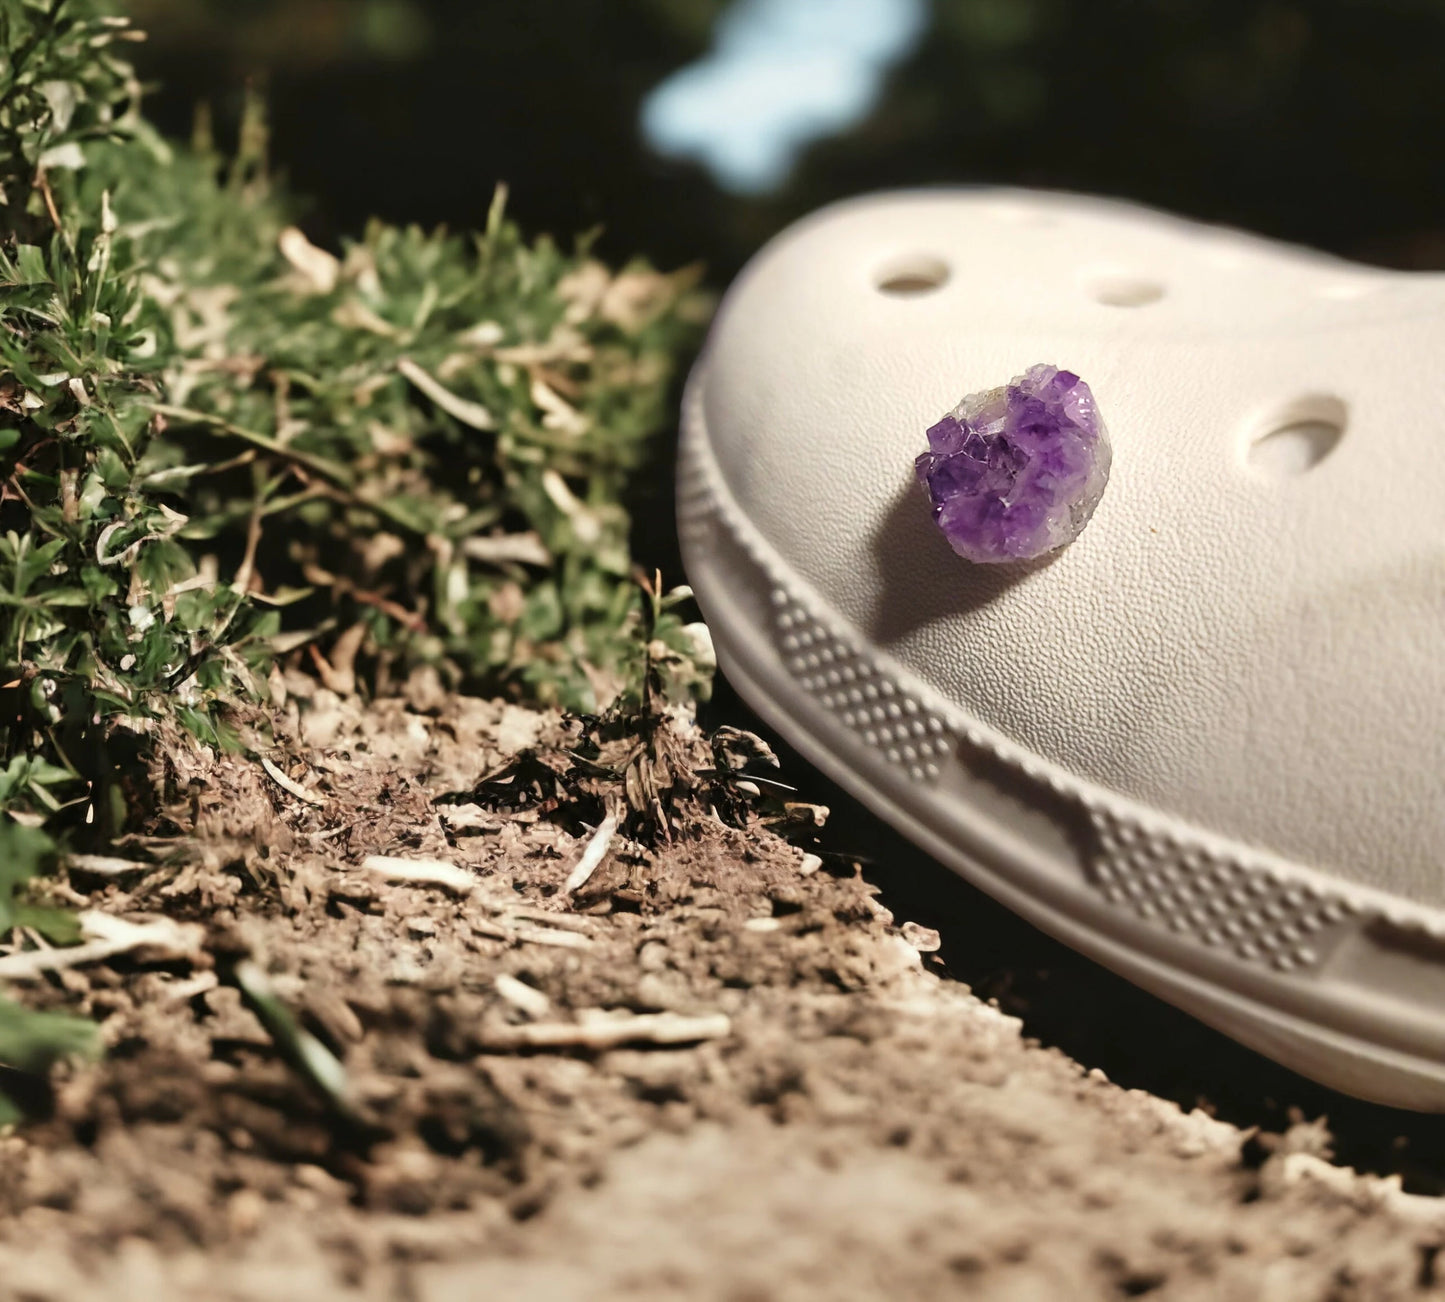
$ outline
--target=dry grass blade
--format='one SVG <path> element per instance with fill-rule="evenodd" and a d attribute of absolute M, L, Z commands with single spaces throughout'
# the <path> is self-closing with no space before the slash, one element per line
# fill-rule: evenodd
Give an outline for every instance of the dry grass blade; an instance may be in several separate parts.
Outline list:
<path fill-rule="evenodd" d="M 487 409 L 480 404 L 462 398 L 452 392 L 411 359 L 403 357 L 397 360 L 397 370 L 440 408 L 471 428 L 481 431 L 490 431 L 496 427 L 495 419 Z"/>
<path fill-rule="evenodd" d="M 252 959 L 243 959 L 235 964 L 232 976 L 245 1001 L 265 1027 L 282 1054 L 335 1108 L 344 1113 L 350 1113 L 348 1078 L 343 1064 L 313 1035 L 298 1024 L 293 1014 L 277 994 L 265 972 Z"/>
<path fill-rule="evenodd" d="M 519 534 L 492 536 L 475 536 L 464 539 L 461 544 L 462 554 L 470 559 L 492 564 L 500 564 L 510 562 L 539 566 L 551 566 L 553 559 L 551 554 L 535 532 Z"/>

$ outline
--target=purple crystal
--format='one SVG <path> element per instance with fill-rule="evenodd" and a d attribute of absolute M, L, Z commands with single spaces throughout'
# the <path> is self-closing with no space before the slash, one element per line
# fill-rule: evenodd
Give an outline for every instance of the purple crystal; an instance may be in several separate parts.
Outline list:
<path fill-rule="evenodd" d="M 969 395 L 927 432 L 930 448 L 916 459 L 918 477 L 930 496 L 933 516 L 954 550 L 969 561 L 991 563 L 1039 558 L 1072 542 L 1087 524 L 1104 492 L 1111 464 L 1111 444 L 1089 388 L 1076 374 L 1040 363 L 1005 386 Z"/>

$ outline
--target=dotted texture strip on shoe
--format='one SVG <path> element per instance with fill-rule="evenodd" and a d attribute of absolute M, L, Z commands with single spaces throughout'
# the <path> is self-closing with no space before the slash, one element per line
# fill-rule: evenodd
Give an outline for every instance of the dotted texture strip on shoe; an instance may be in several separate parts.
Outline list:
<path fill-rule="evenodd" d="M 676 510 L 680 538 L 684 546 L 703 547 L 710 543 L 714 536 L 717 513 L 717 503 L 710 484 L 707 468 L 695 446 L 697 439 L 685 436 L 680 442 L 677 470 L 677 503 Z"/>
<path fill-rule="evenodd" d="M 1110 902 L 1133 911 L 1138 917 L 1213 948 L 1226 950 L 1247 961 L 1267 964 L 1282 972 L 1315 969 L 1343 922 L 1361 912 L 1355 901 L 1212 847 L 1184 843 L 1176 834 L 1151 832 L 1114 812 L 1095 810 L 1090 816 L 1097 836 L 1096 851 L 1088 872 L 1090 883 Z"/>
<path fill-rule="evenodd" d="M 1249 861 L 1248 854 L 1192 842 L 1173 831 L 1151 831 L 1122 810 L 1103 805 L 1096 796 L 1086 803 L 1095 834 L 1092 855 L 1084 866 L 1084 881 L 1107 902 L 1160 929 L 1255 965 L 1302 974 L 1315 970 L 1346 929 L 1366 911 L 1350 897 Z M 898 683 L 870 656 L 775 580 L 771 595 L 775 645 L 798 685 L 891 764 L 904 768 L 916 782 L 937 779 L 943 761 L 963 739 L 1032 782 L 1037 782 L 1085 807 L 1085 800 L 1038 761 L 1025 761 L 992 742 L 983 729 L 958 730 Z"/>
<path fill-rule="evenodd" d="M 891 764 L 901 767 L 916 781 L 931 781 L 940 774 L 939 762 L 957 742 L 945 721 L 883 673 L 869 655 L 828 628 L 780 585 L 771 592 L 776 646 L 799 685 Z"/>

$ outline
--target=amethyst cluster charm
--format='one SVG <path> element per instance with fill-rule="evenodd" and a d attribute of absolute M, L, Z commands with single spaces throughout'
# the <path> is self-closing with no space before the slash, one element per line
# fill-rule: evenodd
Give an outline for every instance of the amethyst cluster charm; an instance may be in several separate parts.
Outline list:
<path fill-rule="evenodd" d="M 926 432 L 930 448 L 915 460 L 918 477 L 929 494 L 934 518 L 955 551 L 970 561 L 988 564 L 1038 558 L 1072 543 L 1088 522 L 1106 489 L 1111 462 L 1111 446 L 1089 386 L 1075 374 L 1039 363 L 1005 386 L 969 395 Z"/>

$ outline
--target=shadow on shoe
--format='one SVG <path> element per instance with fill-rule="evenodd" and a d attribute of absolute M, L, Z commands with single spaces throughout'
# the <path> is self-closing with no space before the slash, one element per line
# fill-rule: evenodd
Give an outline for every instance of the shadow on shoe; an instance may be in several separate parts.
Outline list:
<path fill-rule="evenodd" d="M 975 611 L 990 604 L 1030 574 L 1050 565 L 1060 554 L 1056 552 L 1033 561 L 1004 564 L 971 564 L 955 554 L 931 517 L 927 502 L 916 482 L 911 477 L 896 495 L 872 543 L 879 579 L 870 586 L 877 595 L 864 627 L 875 644 L 886 647 L 939 619 Z"/>

